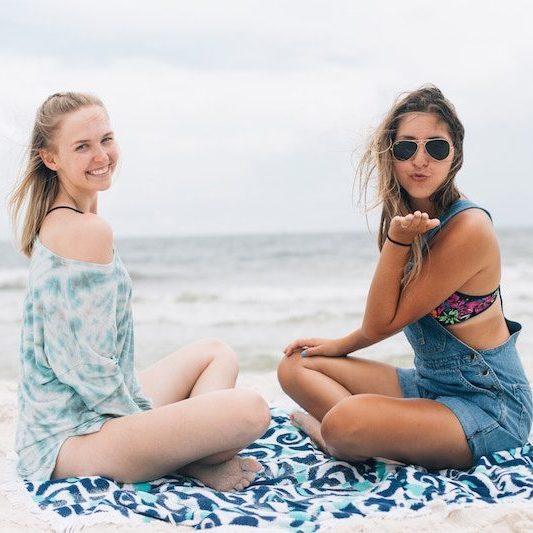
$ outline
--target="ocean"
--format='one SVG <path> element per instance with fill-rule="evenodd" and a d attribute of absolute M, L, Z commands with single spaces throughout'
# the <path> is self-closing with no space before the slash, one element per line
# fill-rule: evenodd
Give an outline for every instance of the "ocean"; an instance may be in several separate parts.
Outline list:
<path fill-rule="evenodd" d="M 116 247 L 133 280 L 133 304 L 137 366 L 140 370 L 184 344 L 205 337 L 217 337 L 231 344 L 239 356 L 241 371 L 269 372 L 275 369 L 286 344 L 300 336 L 335 337 L 344 335 L 358 327 L 363 315 L 367 291 L 378 255 L 375 237 L 368 232 L 285 235 L 248 235 L 127 239 L 117 240 Z M 533 359 L 533 228 L 498 230 L 503 257 L 502 294 L 507 317 L 521 322 L 524 327 L 519 340 L 519 348 L 524 357 Z M 12 243 L 0 241 L 0 376 L 4 379 L 16 379 L 18 372 L 18 352 L 22 307 L 27 275 L 27 261 L 15 251 Z M 410 347 L 401 333 L 358 353 L 362 356 L 410 367 L 412 359 Z"/>

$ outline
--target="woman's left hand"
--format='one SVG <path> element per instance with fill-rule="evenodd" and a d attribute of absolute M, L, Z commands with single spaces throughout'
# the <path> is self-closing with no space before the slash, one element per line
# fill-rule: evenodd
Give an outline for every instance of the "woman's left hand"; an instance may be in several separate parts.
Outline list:
<path fill-rule="evenodd" d="M 438 226 L 440 222 L 438 218 L 434 218 L 430 219 L 428 213 L 419 211 L 418 210 L 413 213 L 410 213 L 405 216 L 396 216 L 392 218 L 389 229 L 389 235 L 392 239 L 400 241 L 410 245 L 416 236 L 424 233 Z"/>

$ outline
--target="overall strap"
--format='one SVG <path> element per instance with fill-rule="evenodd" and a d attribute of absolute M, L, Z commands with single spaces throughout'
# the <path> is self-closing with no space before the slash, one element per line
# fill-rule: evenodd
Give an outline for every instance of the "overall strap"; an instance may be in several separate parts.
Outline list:
<path fill-rule="evenodd" d="M 492 222 L 492 217 L 488 211 L 469 200 L 460 198 L 453 203 L 439 218 L 440 222 L 440 225 L 424 234 L 424 241 L 427 243 L 444 228 L 447 223 L 456 215 L 466 210 L 474 208 L 481 209 L 487 214 Z"/>

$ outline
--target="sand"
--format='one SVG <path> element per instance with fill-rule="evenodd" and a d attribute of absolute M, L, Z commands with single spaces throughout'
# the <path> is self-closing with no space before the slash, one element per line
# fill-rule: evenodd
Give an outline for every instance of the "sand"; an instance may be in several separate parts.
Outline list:
<path fill-rule="evenodd" d="M 404 517 L 389 517 L 353 518 L 325 524 L 321 531 L 332 531 L 336 533 L 353 532 L 367 532 L 394 533 L 414 530 L 420 533 L 435 533 L 455 531 L 476 533 L 480 531 L 495 533 L 510 533 L 533 532 L 533 504 L 506 504 L 488 505 L 481 508 L 477 506 L 463 509 L 449 509 L 443 504 L 437 503 L 422 514 L 414 514 Z M 6 457 L 13 449 L 16 418 L 16 399 L 17 385 L 12 382 L 0 381 L 0 465 L 4 463 Z M 0 532 L 22 531 L 54 531 L 51 527 L 27 510 L 12 504 L 5 493 L 0 492 Z M 269 401 L 289 410 L 294 407 L 294 403 L 284 395 L 278 384 L 274 373 L 264 374 L 245 373 L 240 376 L 238 385 L 255 389 Z M 179 527 L 161 522 L 155 522 L 148 524 L 111 524 L 101 523 L 82 529 L 93 532 L 167 532 L 171 531 L 179 533 L 193 531 L 188 527 Z M 531 382 L 533 377 L 533 359 L 524 362 Z M 220 531 L 253 531 L 248 528 L 240 530 L 233 527 L 216 529 Z M 262 529 L 262 532 L 273 531 Z"/>

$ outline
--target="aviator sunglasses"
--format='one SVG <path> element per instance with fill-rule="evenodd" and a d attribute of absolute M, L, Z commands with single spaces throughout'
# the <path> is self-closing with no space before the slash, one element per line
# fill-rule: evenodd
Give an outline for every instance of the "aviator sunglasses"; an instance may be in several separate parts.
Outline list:
<path fill-rule="evenodd" d="M 399 161 L 406 161 L 412 158 L 416 153 L 420 144 L 422 143 L 427 154 L 436 160 L 441 161 L 447 158 L 450 152 L 450 143 L 445 139 L 427 139 L 425 140 L 399 140 L 394 142 L 391 148 L 394 158 Z"/>

